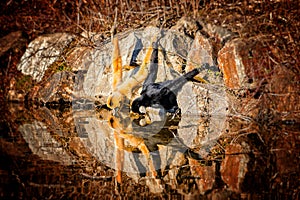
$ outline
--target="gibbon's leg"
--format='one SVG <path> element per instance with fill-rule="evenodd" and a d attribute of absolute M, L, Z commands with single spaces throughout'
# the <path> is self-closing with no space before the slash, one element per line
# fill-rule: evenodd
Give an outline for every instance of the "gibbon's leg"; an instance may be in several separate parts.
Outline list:
<path fill-rule="evenodd" d="M 115 155 L 116 155 L 115 159 L 116 167 L 116 179 L 119 184 L 123 183 L 122 182 L 122 172 L 124 164 L 124 139 L 120 137 L 118 131 L 117 131 L 115 126 L 120 126 L 118 122 L 114 117 L 112 117 L 108 118 L 110 126 L 114 129 L 114 137 L 116 146 L 116 150 Z M 122 79 L 122 61 L 120 53 L 118 37 L 113 37 L 113 44 L 112 65 L 113 71 L 112 88 L 113 92 L 117 89 L 117 85 L 121 83 Z"/>
<path fill-rule="evenodd" d="M 157 175 L 153 161 L 152 161 L 150 153 L 147 147 L 144 142 L 144 139 L 127 133 L 125 132 L 132 132 L 132 127 L 130 126 L 126 127 L 126 130 L 120 122 L 120 120 L 114 116 L 111 116 L 108 122 L 110 126 L 114 129 L 114 137 L 117 148 L 116 149 L 116 169 L 117 173 L 116 178 L 118 183 L 122 183 L 121 172 L 122 171 L 124 164 L 124 150 L 126 150 L 125 146 L 124 141 L 127 140 L 131 146 L 139 149 L 143 154 L 146 157 L 151 175 L 154 179 Z"/>
<path fill-rule="evenodd" d="M 132 55 L 129 65 L 127 65 L 123 66 L 123 69 L 126 70 L 130 70 L 134 69 L 138 66 L 140 66 L 137 63 L 137 58 L 140 52 L 143 48 L 143 45 L 141 39 L 139 38 L 134 34 L 137 40 L 133 51 L 132 54 Z"/>
<path fill-rule="evenodd" d="M 120 101 L 123 101 L 124 98 L 122 96 L 117 90 L 117 86 L 121 83 L 122 79 L 122 61 L 119 48 L 119 44 L 118 39 L 117 37 L 113 37 L 113 49 L 112 62 L 113 74 L 112 79 L 113 77 L 112 84 L 112 88 L 113 94 L 108 97 L 107 102 L 107 106 L 112 109 L 120 106 Z"/>
<path fill-rule="evenodd" d="M 107 102 L 107 106 L 112 109 L 116 108 L 121 106 L 121 104 L 124 100 L 124 96 L 130 99 L 132 95 L 132 89 L 141 83 L 146 79 L 148 74 L 148 70 L 147 66 L 150 61 L 151 55 L 153 49 L 152 45 L 153 41 L 155 41 L 157 37 L 155 36 L 152 40 L 151 45 L 148 49 L 146 53 L 145 57 L 137 73 L 133 75 L 127 80 L 121 84 L 118 85 L 116 90 L 109 96 Z"/>
<path fill-rule="evenodd" d="M 117 85 L 121 83 L 122 79 L 122 59 L 120 54 L 119 43 L 118 39 L 119 38 L 115 37 L 113 39 L 113 53 L 112 58 L 113 76 L 112 85 L 112 89 L 114 92 L 117 88 Z"/>
<path fill-rule="evenodd" d="M 154 83 L 157 77 L 158 69 L 158 44 L 159 40 L 158 40 L 154 42 L 153 41 L 152 48 L 153 48 L 150 60 L 149 70 L 148 75 L 143 84 L 143 86 L 142 90 L 144 90 L 149 84 Z"/>
<path fill-rule="evenodd" d="M 138 148 L 143 154 L 146 158 L 148 162 L 150 172 L 153 177 L 156 177 L 157 175 L 153 161 L 151 159 L 150 153 L 147 147 L 144 142 L 144 139 L 126 133 L 126 132 L 130 132 L 132 131 L 132 127 L 130 126 L 125 129 L 117 118 L 113 116 L 109 119 L 109 124 L 114 130 L 114 136 L 117 148 L 116 149 L 116 157 L 117 175 L 116 177 L 118 182 L 121 183 L 121 171 L 123 168 L 124 156 L 124 152 L 122 152 L 126 149 L 124 144 L 124 140 L 127 140 L 131 146 Z"/>
<path fill-rule="evenodd" d="M 144 142 L 142 143 L 137 147 L 141 150 L 141 152 L 146 156 L 148 163 L 150 172 L 152 177 L 155 178 L 157 177 L 157 173 L 153 162 L 151 158 L 150 153 L 147 147 Z"/>

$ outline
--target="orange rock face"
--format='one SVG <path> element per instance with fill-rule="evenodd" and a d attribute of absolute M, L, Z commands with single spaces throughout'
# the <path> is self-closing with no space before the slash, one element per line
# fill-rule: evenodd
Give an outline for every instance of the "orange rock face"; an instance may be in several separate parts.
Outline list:
<path fill-rule="evenodd" d="M 234 89 L 243 88 L 252 88 L 260 84 L 260 81 L 271 73 L 272 66 L 270 60 L 269 52 L 269 48 L 265 46 L 259 42 L 253 41 L 247 41 L 240 39 L 234 39 L 226 44 L 218 53 L 218 60 L 219 66 L 224 76 L 224 81 L 226 85 L 230 88 Z"/>
<path fill-rule="evenodd" d="M 223 78 L 226 85 L 230 88 L 236 89 L 237 88 L 240 86 L 240 80 L 238 75 L 238 71 L 237 70 L 242 67 L 238 65 L 241 63 L 236 62 L 235 58 L 237 57 L 236 52 L 236 44 L 234 43 L 228 43 L 225 47 L 220 50 L 218 54 L 218 60 L 219 66 L 223 73 Z"/>

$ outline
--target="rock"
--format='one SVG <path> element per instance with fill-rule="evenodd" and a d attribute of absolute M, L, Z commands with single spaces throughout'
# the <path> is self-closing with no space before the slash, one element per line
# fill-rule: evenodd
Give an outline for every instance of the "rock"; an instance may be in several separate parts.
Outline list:
<path fill-rule="evenodd" d="M 268 48 L 264 46 L 260 43 L 255 41 L 248 41 L 241 39 L 237 38 L 229 42 L 219 51 L 218 56 L 218 60 L 219 66 L 223 74 L 224 81 L 227 87 L 233 89 L 246 88 L 254 88 L 258 86 L 263 78 L 267 76 L 270 70 L 270 66 L 267 59 L 268 57 Z"/>
<path fill-rule="evenodd" d="M 222 180 L 226 183 L 229 189 L 230 190 L 236 192 L 241 192 L 243 188 L 246 174 L 251 170 L 247 169 L 250 167 L 249 164 L 250 158 L 248 154 L 250 152 L 250 148 L 249 145 L 244 142 L 240 145 L 241 144 L 232 144 L 227 146 L 225 152 L 225 158 L 222 162 L 220 171 L 221 173 Z"/>
<path fill-rule="evenodd" d="M 219 69 L 216 65 L 214 61 L 213 54 L 213 48 L 209 40 L 209 39 L 204 36 L 199 32 L 197 32 L 194 40 L 192 44 L 191 49 L 188 54 L 186 71 L 190 71 L 195 68 L 200 66 L 205 63 L 209 63 L 209 67 L 204 69 L 195 78 L 199 77 L 212 84 L 222 84 L 222 79 L 221 74 Z"/>
<path fill-rule="evenodd" d="M 161 164 L 155 167 L 163 171 L 169 166 L 168 177 L 166 179 L 171 185 L 177 183 L 176 176 L 178 172 L 178 164 L 187 162 L 183 154 L 189 147 L 199 152 L 204 151 L 206 156 L 209 152 L 209 149 L 213 146 L 222 132 L 224 122 L 226 118 L 227 101 L 224 90 L 223 85 L 215 86 L 208 84 L 198 84 L 190 82 L 186 84 L 178 94 L 178 103 L 181 110 L 181 120 L 177 131 L 179 139 L 184 143 L 179 142 L 175 138 L 163 143 L 161 138 L 152 138 L 157 132 L 151 134 L 145 133 L 152 129 L 147 126 L 139 128 L 138 132 L 130 132 L 128 133 L 144 139 L 152 144 L 157 143 L 160 147 L 158 152 L 161 158 Z M 105 104 L 107 96 L 111 93 L 111 70 L 110 68 L 112 47 L 110 42 L 106 42 L 89 53 L 87 58 L 78 69 L 87 71 L 82 73 L 82 79 L 78 79 L 75 93 L 81 95 L 76 95 L 79 99 L 73 101 L 73 109 L 76 108 L 75 120 L 78 127 L 79 134 L 90 153 L 107 165 L 115 168 L 114 163 L 110 162 L 116 157 L 115 153 L 113 129 L 109 128 L 106 119 L 102 117 L 98 118 L 93 107 L 88 108 L 83 106 L 84 102 L 83 99 L 87 99 Z M 179 58 L 187 59 L 193 40 L 174 31 L 162 31 L 160 40 L 159 63 L 158 75 L 156 81 L 157 82 L 173 79 L 179 76 L 185 61 Z M 145 51 L 150 44 L 152 36 L 159 33 L 159 29 L 152 27 L 145 28 L 118 35 L 119 39 L 123 65 L 128 65 L 131 59 L 132 53 L 138 42 L 142 42 L 143 47 L 137 58 L 137 63 L 141 63 L 145 55 Z M 125 161 L 123 171 L 135 180 L 139 179 L 140 173 L 145 173 L 148 169 L 148 162 L 144 155 L 140 153 L 135 153 L 124 151 L 124 157 Z M 126 80 L 133 71 L 124 71 L 123 80 Z M 192 58 L 200 55 L 196 50 L 189 58 Z M 178 155 L 181 160 L 176 162 L 176 167 L 172 164 Z M 157 129 L 162 130 L 163 125 Z M 139 160 L 138 164 L 135 159 Z M 200 46 L 197 50 L 201 50 Z"/>
<path fill-rule="evenodd" d="M 64 33 L 58 33 L 54 34 L 45 36 L 41 36 L 37 38 L 29 44 L 17 67 L 18 70 L 22 71 L 23 74 L 32 76 L 34 80 L 41 81 L 44 75 L 46 70 L 56 61 L 62 56 L 62 53 L 67 46 L 72 40 L 74 36 Z"/>

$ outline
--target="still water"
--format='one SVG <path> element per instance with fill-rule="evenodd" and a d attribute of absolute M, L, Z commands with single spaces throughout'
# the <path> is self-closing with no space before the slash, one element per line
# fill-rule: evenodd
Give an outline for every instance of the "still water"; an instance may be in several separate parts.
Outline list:
<path fill-rule="evenodd" d="M 297 163 L 299 159 L 299 133 L 296 127 L 284 124 L 276 130 L 284 131 L 285 135 L 270 143 L 279 143 L 268 150 L 266 146 L 270 141 L 257 134 L 246 134 L 247 139 L 238 146 L 231 141 L 239 141 L 227 131 L 232 122 L 219 116 L 213 116 L 216 120 L 203 116 L 189 118 L 183 115 L 179 116 L 168 116 L 163 120 L 148 126 L 140 126 L 139 119 L 128 120 L 126 116 L 119 116 L 117 122 L 122 125 L 120 129 L 112 129 L 108 119 L 111 114 L 109 110 L 84 102 L 85 108 L 69 105 L 65 106 L 55 105 L 40 106 L 11 103 L 2 104 L 1 131 L 0 143 L 1 149 L 1 181 L 0 197 L 4 199 L 151 199 L 250 199 L 292 198 L 296 200 L 299 196 L 299 167 Z M 283 140 L 289 140 L 288 146 Z"/>

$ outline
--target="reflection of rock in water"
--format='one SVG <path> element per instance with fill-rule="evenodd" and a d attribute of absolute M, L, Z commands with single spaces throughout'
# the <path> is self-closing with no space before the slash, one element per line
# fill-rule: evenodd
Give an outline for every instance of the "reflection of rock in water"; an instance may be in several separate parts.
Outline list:
<path fill-rule="evenodd" d="M 113 133 L 113 129 L 109 127 L 107 120 L 101 120 L 97 117 L 95 112 L 87 110 L 83 111 L 77 112 L 76 111 L 74 119 L 77 127 L 76 128 L 80 136 L 85 143 L 88 149 L 101 161 L 114 168 L 112 161 L 114 161 L 115 151 L 115 143 Z M 174 135 L 165 124 L 162 127 L 161 124 L 151 124 L 152 128 L 147 127 L 142 127 L 135 124 L 137 122 L 132 122 L 133 126 L 132 132 L 128 132 L 128 134 L 133 135 L 138 138 L 142 138 L 147 146 L 154 156 L 156 155 L 158 150 L 159 150 L 159 146 L 166 146 L 170 143 Z M 147 161 L 140 151 L 136 147 L 132 146 L 131 148 L 133 152 L 130 151 L 126 152 L 125 150 L 125 161 L 124 171 L 131 173 L 143 174 L 147 172 L 147 165 Z M 143 166 L 138 166 L 135 162 L 137 158 L 138 158 Z M 132 145 L 125 140 L 125 143 L 128 147 Z M 173 126 L 177 126 L 178 122 L 172 123 Z M 156 132 L 151 132 L 151 130 L 160 130 Z M 141 171 L 138 169 L 145 169 L 146 171 Z M 176 134 L 176 130 L 173 130 L 175 134 Z M 159 170 L 161 166 L 157 166 Z M 170 123 L 167 125 L 171 125 Z M 130 163 L 125 162 L 127 161 Z"/>
<path fill-rule="evenodd" d="M 200 153 L 204 156 L 209 153 L 210 148 L 214 146 L 222 131 L 224 127 L 226 119 L 227 107 L 227 100 L 225 96 L 225 92 L 224 87 L 220 86 L 216 86 L 207 84 L 205 85 L 191 84 L 190 83 L 185 85 L 178 97 L 178 102 L 181 109 L 182 115 L 181 120 L 179 124 L 178 135 L 186 145 L 190 148 L 194 149 Z"/>
<path fill-rule="evenodd" d="M 19 131 L 22 133 L 23 137 L 28 144 L 32 152 L 33 153 L 37 155 L 42 159 L 47 160 L 51 160 L 63 163 L 64 164 L 71 164 L 72 162 L 72 157 L 69 156 L 68 153 L 62 146 L 58 141 L 56 141 L 47 129 L 47 126 L 43 123 L 38 121 L 34 121 L 33 123 L 24 124 L 19 127 Z"/>

